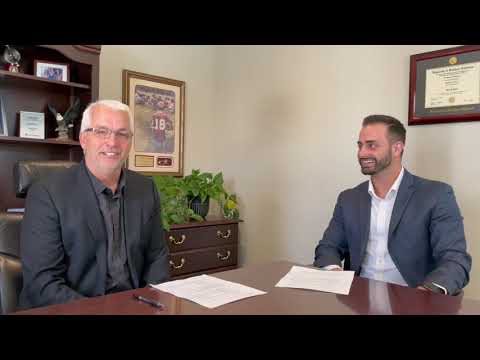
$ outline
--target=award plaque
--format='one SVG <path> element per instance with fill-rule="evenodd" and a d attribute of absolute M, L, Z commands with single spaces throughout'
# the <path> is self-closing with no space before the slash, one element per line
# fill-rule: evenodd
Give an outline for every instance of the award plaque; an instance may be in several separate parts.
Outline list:
<path fill-rule="evenodd" d="M 41 139 L 45 139 L 45 113 L 32 112 L 20 111 L 20 137 L 26 138 Z"/>
<path fill-rule="evenodd" d="M 0 96 L 0 136 L 8 136 L 8 126 L 6 117 L 5 110 L 4 100 L 2 96 Z"/>
<path fill-rule="evenodd" d="M 469 121 L 480 121 L 480 45 L 471 45 L 413 55 L 410 59 L 410 83 L 408 124 L 412 125 Z"/>

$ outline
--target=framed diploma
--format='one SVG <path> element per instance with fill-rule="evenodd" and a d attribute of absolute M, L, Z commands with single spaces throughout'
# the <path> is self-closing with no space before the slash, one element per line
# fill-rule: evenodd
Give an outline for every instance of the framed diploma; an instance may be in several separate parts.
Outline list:
<path fill-rule="evenodd" d="M 471 121 L 480 121 L 480 45 L 470 45 L 413 55 L 410 59 L 409 115 L 408 120 L 408 125 L 414 125 Z"/>
<path fill-rule="evenodd" d="M 20 111 L 20 137 L 26 138 L 41 139 L 45 139 L 45 117 L 44 113 L 32 112 Z"/>

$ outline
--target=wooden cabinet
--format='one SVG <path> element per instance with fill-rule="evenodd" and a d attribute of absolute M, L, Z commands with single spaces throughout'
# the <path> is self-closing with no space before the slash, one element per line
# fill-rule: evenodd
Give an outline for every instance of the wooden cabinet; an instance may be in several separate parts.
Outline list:
<path fill-rule="evenodd" d="M 101 46 L 94 45 L 11 45 L 21 53 L 20 72 L 14 73 L 0 68 L 0 95 L 7 124 L 8 136 L 0 136 L 0 203 L 0 211 L 10 208 L 21 208 L 24 204 L 24 199 L 18 199 L 15 195 L 13 180 L 13 165 L 20 160 L 81 160 L 83 154 L 78 142 L 78 135 L 80 127 L 80 118 L 76 120 L 73 132 L 73 139 L 60 141 L 56 139 L 56 121 L 54 117 L 48 110 L 49 103 L 63 114 L 72 104 L 76 96 L 81 100 L 81 113 L 89 103 L 98 99 L 99 81 L 99 58 Z M 19 111 L 43 112 L 45 116 L 45 140 L 19 138 Z M 35 76 L 34 71 L 35 60 L 57 63 L 68 64 L 70 73 L 68 82 L 53 80 Z M 4 49 L 0 48 L 0 55 Z"/>
<path fill-rule="evenodd" d="M 209 221 L 189 223 L 187 224 L 173 225 L 170 231 L 165 233 L 166 238 L 170 251 L 170 268 L 172 279 L 178 279 L 196 275 L 211 273 L 233 269 L 237 267 L 238 242 L 238 220 L 209 220 Z"/>

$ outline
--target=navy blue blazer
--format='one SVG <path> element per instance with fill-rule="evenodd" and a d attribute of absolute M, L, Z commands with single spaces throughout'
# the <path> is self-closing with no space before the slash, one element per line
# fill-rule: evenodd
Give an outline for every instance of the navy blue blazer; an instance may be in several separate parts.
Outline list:
<path fill-rule="evenodd" d="M 83 161 L 79 166 L 74 166 L 57 175 L 45 177 L 33 184 L 28 192 L 25 214 L 21 229 L 21 256 L 24 284 L 20 297 L 20 308 L 27 308 L 67 302 L 76 299 L 104 295 L 107 269 L 107 235 L 96 196 Z M 160 216 L 160 203 L 158 193 L 151 179 L 126 169 L 126 183 L 124 195 L 124 204 L 126 251 L 131 278 L 135 289 L 151 283 L 159 283 L 169 279 L 168 247 L 165 241 Z"/>
<path fill-rule="evenodd" d="M 391 257 L 397 268 L 409 286 L 414 287 L 430 282 L 434 282 L 445 287 L 449 294 L 455 294 L 468 284 L 472 261 L 471 256 L 467 253 L 463 222 L 463 218 L 458 207 L 452 187 L 445 183 L 424 179 L 411 174 L 405 170 L 394 205 L 389 228 L 388 241 L 388 249 Z M 354 188 L 342 192 L 339 196 L 329 225 L 315 250 L 314 266 L 321 267 L 333 264 L 339 265 L 349 252 L 351 269 L 359 276 L 369 237 L 371 198 L 368 192 L 368 180 Z"/>

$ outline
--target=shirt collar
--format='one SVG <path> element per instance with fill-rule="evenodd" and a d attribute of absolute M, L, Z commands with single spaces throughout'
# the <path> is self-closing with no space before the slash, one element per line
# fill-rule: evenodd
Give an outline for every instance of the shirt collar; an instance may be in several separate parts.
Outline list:
<path fill-rule="evenodd" d="M 402 166 L 401 170 L 395 181 L 387 193 L 388 194 L 384 197 L 387 198 L 390 194 L 391 192 L 395 192 L 394 193 L 398 192 L 404 173 L 404 167 Z M 373 184 L 371 179 L 370 178 L 369 183 L 368 191 L 370 195 L 379 198 L 376 194 L 374 190 Z"/>
<path fill-rule="evenodd" d="M 97 178 L 92 174 L 86 165 L 87 164 L 84 164 L 87 172 L 92 182 L 92 184 L 94 188 L 95 193 L 98 195 L 104 192 L 104 191 L 109 188 L 105 185 Z M 126 180 L 125 171 L 122 169 L 116 193 L 123 193 L 123 189 L 125 188 L 126 184 Z"/>

